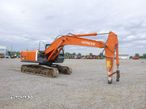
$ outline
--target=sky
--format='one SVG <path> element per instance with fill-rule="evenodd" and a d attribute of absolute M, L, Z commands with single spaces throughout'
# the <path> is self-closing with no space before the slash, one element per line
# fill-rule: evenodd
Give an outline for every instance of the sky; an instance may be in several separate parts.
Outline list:
<path fill-rule="evenodd" d="M 86 33 L 95 32 L 99 33 L 113 31 L 118 35 L 119 41 L 119 48 L 120 54 L 127 54 L 131 55 L 137 53 L 141 54 L 146 53 L 146 0 L 0 0 L 0 45 L 7 46 L 8 49 L 15 50 L 25 50 L 38 49 L 39 43 L 40 41 L 43 48 L 44 43 L 51 43 L 58 35 L 62 35 L 70 33 Z M 94 54 L 99 54 L 101 50 L 96 48 L 73 46 L 66 46 L 65 49 L 66 52 L 73 52 L 85 54 L 89 54 L 90 52 Z M 102 38 L 108 36 L 98 36 L 93 40 L 101 40 Z"/>

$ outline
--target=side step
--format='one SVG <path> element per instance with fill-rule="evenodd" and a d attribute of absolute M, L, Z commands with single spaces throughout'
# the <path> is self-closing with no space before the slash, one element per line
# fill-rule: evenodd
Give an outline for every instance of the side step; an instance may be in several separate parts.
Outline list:
<path fill-rule="evenodd" d="M 56 77 L 60 74 L 58 73 L 65 74 L 71 74 L 72 72 L 70 68 L 66 66 L 56 65 L 48 66 L 42 65 L 28 64 L 26 65 L 22 65 L 21 68 L 21 72 L 29 73 L 39 75 L 51 77 L 55 78 Z"/>

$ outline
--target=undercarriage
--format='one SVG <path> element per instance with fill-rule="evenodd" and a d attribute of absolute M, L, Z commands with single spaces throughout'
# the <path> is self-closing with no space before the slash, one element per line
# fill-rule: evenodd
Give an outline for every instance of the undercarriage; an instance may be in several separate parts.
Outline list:
<path fill-rule="evenodd" d="M 72 72 L 71 68 L 67 67 L 68 66 L 63 66 L 55 64 L 53 64 L 50 66 L 43 65 L 31 64 L 24 64 L 26 65 L 22 65 L 21 68 L 21 72 L 32 74 L 45 76 L 49 77 L 53 77 L 54 78 L 58 76 L 59 74 L 63 74 L 70 75 Z"/>

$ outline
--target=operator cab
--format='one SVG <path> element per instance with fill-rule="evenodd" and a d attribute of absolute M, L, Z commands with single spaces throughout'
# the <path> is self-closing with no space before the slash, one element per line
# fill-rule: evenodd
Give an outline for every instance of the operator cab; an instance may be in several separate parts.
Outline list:
<path fill-rule="evenodd" d="M 64 59 L 64 50 L 63 47 L 59 54 L 57 58 L 56 57 L 55 61 L 51 62 L 48 62 L 47 58 L 49 58 L 44 54 L 44 50 L 42 51 L 43 50 L 39 50 L 38 60 L 40 64 L 51 65 L 49 64 L 56 63 L 63 63 Z M 51 44 L 46 44 L 45 47 L 45 49 L 49 48 Z"/>
<path fill-rule="evenodd" d="M 51 44 L 46 44 L 45 47 L 45 49 L 49 47 Z"/>

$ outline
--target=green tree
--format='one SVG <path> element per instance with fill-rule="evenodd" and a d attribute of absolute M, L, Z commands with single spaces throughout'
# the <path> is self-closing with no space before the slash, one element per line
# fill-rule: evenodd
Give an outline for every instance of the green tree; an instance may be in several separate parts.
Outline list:
<path fill-rule="evenodd" d="M 71 55 L 75 56 L 77 54 L 75 52 Z"/>
<path fill-rule="evenodd" d="M 146 58 L 146 54 L 143 54 L 143 58 Z"/>
<path fill-rule="evenodd" d="M 91 56 L 93 56 L 93 54 L 91 53 L 88 54 Z"/>
<path fill-rule="evenodd" d="M 81 53 L 76 54 L 79 56 L 82 56 Z"/>
<path fill-rule="evenodd" d="M 136 52 L 135 57 L 139 57 L 140 56 L 138 52 L 137 54 Z"/>

